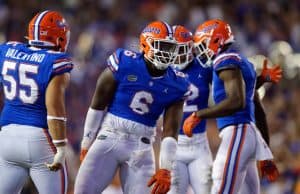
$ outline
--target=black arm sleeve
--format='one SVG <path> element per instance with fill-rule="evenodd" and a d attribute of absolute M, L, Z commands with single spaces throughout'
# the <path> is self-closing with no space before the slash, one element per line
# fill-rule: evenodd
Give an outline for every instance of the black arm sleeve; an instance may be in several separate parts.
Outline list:
<path fill-rule="evenodd" d="M 265 82 L 262 76 L 257 76 L 256 81 L 256 89 L 259 89 Z"/>
<path fill-rule="evenodd" d="M 255 115 L 256 125 L 259 130 L 261 133 L 263 138 L 268 145 L 269 145 L 269 130 L 267 122 L 266 115 L 260 100 L 259 97 L 258 93 L 256 91 L 254 99 L 255 111 Z"/>

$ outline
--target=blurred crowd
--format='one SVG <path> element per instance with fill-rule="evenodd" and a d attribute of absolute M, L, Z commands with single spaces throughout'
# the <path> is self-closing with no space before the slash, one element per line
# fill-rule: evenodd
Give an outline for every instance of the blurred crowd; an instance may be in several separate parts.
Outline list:
<path fill-rule="evenodd" d="M 267 119 L 270 127 L 271 147 L 274 153 L 276 162 L 281 173 L 280 179 L 275 183 L 270 183 L 265 180 L 261 181 L 263 194 L 285 194 L 300 193 L 300 105 L 299 101 L 300 95 L 300 54 L 296 54 L 300 51 L 300 1 L 296 0 L 200 0 L 59 0 L 46 0 L 42 1 L 32 0 L 0 0 L 0 43 L 8 40 L 25 41 L 28 21 L 38 12 L 47 9 L 61 11 L 71 26 L 71 40 L 68 52 L 73 56 L 75 68 L 72 72 L 72 81 L 67 96 L 68 128 L 68 138 L 70 145 L 69 159 L 70 193 L 72 193 L 72 186 L 78 167 L 78 155 L 85 117 L 92 95 L 98 75 L 105 67 L 106 59 L 116 48 L 121 47 L 138 51 L 139 34 L 146 24 L 154 20 L 163 20 L 172 25 L 181 24 L 194 31 L 198 25 L 207 19 L 216 18 L 221 18 L 227 21 L 231 25 L 236 38 L 236 43 L 241 51 L 247 56 L 262 54 L 269 57 L 273 63 L 278 63 L 284 68 L 284 78 L 280 84 L 266 87 L 266 92 L 263 101 L 267 115 Z M 210 120 L 208 133 L 211 147 L 215 153 L 219 142 L 218 136 L 214 121 Z M 107 193 L 116 194 L 120 192 L 119 187 L 111 187 Z M 22 193 L 30 194 L 35 192 L 29 185 Z M 118 185 L 117 178 L 114 185 Z"/>

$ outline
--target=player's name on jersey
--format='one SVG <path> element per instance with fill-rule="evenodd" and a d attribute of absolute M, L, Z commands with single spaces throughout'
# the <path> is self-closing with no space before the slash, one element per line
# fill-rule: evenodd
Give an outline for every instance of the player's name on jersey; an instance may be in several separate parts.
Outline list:
<path fill-rule="evenodd" d="M 28 61 L 41 63 L 44 59 L 45 58 L 45 54 L 38 53 L 28 54 L 23 52 L 16 49 L 9 48 L 7 51 L 5 56 L 9 58 L 11 58 L 21 60 L 26 60 Z"/>

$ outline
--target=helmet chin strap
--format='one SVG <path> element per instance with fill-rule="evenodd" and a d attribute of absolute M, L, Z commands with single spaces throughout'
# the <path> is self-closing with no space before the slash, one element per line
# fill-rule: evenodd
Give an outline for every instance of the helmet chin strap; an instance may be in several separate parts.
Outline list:
<path fill-rule="evenodd" d="M 166 65 L 167 66 L 163 65 L 158 65 L 157 63 L 153 63 L 155 67 L 159 70 L 165 70 L 169 67 Z"/>

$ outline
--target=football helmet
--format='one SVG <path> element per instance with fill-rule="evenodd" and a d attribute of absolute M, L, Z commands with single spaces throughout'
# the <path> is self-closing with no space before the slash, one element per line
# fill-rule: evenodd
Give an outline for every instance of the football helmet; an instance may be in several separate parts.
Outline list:
<path fill-rule="evenodd" d="M 35 15 L 28 25 L 28 37 L 25 37 L 29 40 L 29 45 L 41 47 L 52 47 L 56 50 L 63 52 L 65 52 L 68 46 L 70 34 L 70 30 L 68 25 L 62 15 L 58 12 L 54 11 L 46 10 Z"/>
<path fill-rule="evenodd" d="M 230 44 L 234 42 L 234 36 L 228 23 L 219 19 L 213 19 L 205 22 L 197 27 L 193 40 L 194 40 L 194 46 L 195 50 L 194 50 L 196 57 L 201 65 L 206 67 L 211 65 L 212 63 L 213 58 L 222 51 L 225 47 L 225 46 Z"/>
<path fill-rule="evenodd" d="M 146 26 L 142 32 L 140 36 L 140 51 L 144 53 L 144 57 L 150 61 L 158 69 L 162 70 L 166 69 L 169 65 L 173 63 L 177 54 L 177 50 L 178 48 L 175 40 L 173 35 L 173 31 L 171 27 L 167 23 L 160 21 L 154 21 Z"/>
<path fill-rule="evenodd" d="M 193 59 L 193 38 L 192 34 L 188 29 L 183 26 L 179 25 L 174 25 L 176 26 L 172 26 L 174 33 L 175 40 L 177 41 L 178 47 L 178 53 L 176 57 L 174 62 L 174 66 L 180 70 L 182 70 L 187 67 L 187 66 Z"/>

